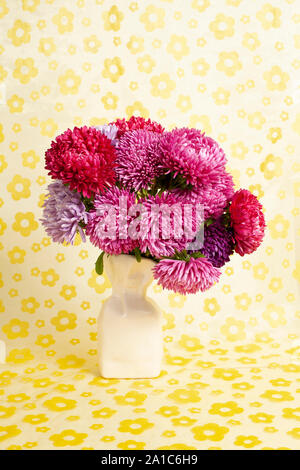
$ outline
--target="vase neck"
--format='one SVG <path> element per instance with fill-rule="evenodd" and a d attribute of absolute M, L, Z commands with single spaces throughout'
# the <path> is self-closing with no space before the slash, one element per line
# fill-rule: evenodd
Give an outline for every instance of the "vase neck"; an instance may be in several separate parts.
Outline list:
<path fill-rule="evenodd" d="M 151 282 L 153 278 L 152 268 L 155 263 L 151 260 L 143 258 L 140 262 L 137 262 L 134 256 L 128 255 L 105 255 L 104 260 L 104 269 L 112 285 L 112 295 L 118 295 L 134 293 L 135 295 L 139 294 L 143 296 L 148 286 Z"/>

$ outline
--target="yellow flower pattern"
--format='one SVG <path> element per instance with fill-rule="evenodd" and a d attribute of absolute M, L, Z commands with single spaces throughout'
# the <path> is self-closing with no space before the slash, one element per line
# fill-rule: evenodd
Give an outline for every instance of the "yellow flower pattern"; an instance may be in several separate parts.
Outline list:
<path fill-rule="evenodd" d="M 7 345 L 6 364 L 0 365 L 0 449 L 104 449 L 131 450 L 154 449 L 168 450 L 203 449 L 299 449 L 300 428 L 299 421 L 300 324 L 299 291 L 300 278 L 299 235 L 300 164 L 298 154 L 300 127 L 297 93 L 300 42 L 299 21 L 295 0 L 266 0 L 258 3 L 239 0 L 169 0 L 147 1 L 81 0 L 66 3 L 62 0 L 18 0 L 18 8 L 12 8 L 12 2 L 0 0 L 1 37 L 0 42 L 0 144 L 0 337 Z M 232 172 L 235 183 L 251 190 L 264 204 L 267 228 L 264 244 L 250 258 L 233 256 L 230 264 L 224 267 L 221 281 L 208 292 L 188 297 L 164 291 L 153 282 L 147 293 L 160 305 L 163 312 L 164 361 L 160 377 L 149 380 L 110 380 L 99 377 L 97 371 L 97 317 L 102 301 L 109 297 L 111 285 L 106 275 L 98 276 L 92 267 L 98 250 L 78 239 L 73 247 L 53 244 L 39 223 L 46 187 L 50 180 L 43 166 L 44 151 L 57 134 L 72 126 L 101 125 L 118 117 L 129 117 L 133 114 L 160 121 L 166 128 L 189 126 L 200 128 L 220 142 L 228 157 L 228 169 Z"/>

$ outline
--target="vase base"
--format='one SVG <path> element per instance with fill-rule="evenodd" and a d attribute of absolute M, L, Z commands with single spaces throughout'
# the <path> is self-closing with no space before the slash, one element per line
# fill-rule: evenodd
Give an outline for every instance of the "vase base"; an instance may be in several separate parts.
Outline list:
<path fill-rule="evenodd" d="M 104 364 L 99 366 L 100 376 L 107 379 L 144 379 L 157 378 L 161 372 L 160 368 L 157 369 L 145 370 L 145 366 L 142 371 L 137 369 L 139 368 L 133 367 L 130 371 L 130 367 L 127 366 L 125 371 L 124 368 L 120 369 L 120 364 L 113 364 L 111 363 L 106 365 Z"/>

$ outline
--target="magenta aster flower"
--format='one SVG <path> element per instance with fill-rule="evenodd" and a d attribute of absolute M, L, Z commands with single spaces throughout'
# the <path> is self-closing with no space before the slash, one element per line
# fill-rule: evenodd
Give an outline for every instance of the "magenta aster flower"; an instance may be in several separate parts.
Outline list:
<path fill-rule="evenodd" d="M 95 209 L 88 214 L 88 220 L 86 229 L 86 233 L 93 245 L 98 247 L 107 253 L 117 255 L 122 253 L 126 254 L 133 250 L 138 246 L 137 241 L 130 238 L 127 228 L 132 219 L 128 214 L 129 209 L 135 202 L 135 195 L 127 190 L 116 187 L 111 188 L 101 195 L 96 195 L 94 202 Z"/>
<path fill-rule="evenodd" d="M 184 295 L 190 293 L 195 293 L 200 290 L 204 291 L 210 288 L 214 283 L 218 281 L 221 272 L 216 268 L 205 258 L 192 258 L 188 261 L 166 259 L 160 260 L 153 269 L 154 277 L 162 287 Z"/>
<path fill-rule="evenodd" d="M 115 149 L 109 138 L 96 128 L 83 126 L 82 128 L 75 127 L 72 132 L 70 129 L 57 137 L 51 144 L 51 148 L 46 151 L 46 168 L 54 179 L 59 179 L 70 186 L 70 188 L 82 193 L 84 196 L 89 197 L 95 193 L 100 193 L 115 182 L 115 170 L 114 172 L 116 154 Z"/>
<path fill-rule="evenodd" d="M 131 116 L 129 120 L 122 119 L 118 119 L 110 124 L 115 124 L 118 128 L 118 132 L 117 137 L 119 138 L 126 132 L 132 130 L 136 130 L 141 129 L 150 131 L 158 133 L 164 133 L 164 128 L 158 123 L 149 119 L 147 120 L 142 117 Z"/>
<path fill-rule="evenodd" d="M 143 206 L 144 212 L 144 216 L 141 223 L 141 229 L 139 239 L 139 247 L 144 254 L 148 249 L 152 256 L 159 258 L 163 256 L 173 256 L 176 251 L 182 251 L 186 246 L 187 241 L 183 232 L 183 214 L 181 205 L 171 193 L 164 193 L 160 196 L 149 196 L 145 199 L 140 200 Z"/>
<path fill-rule="evenodd" d="M 156 151 L 155 152 L 160 134 L 142 129 L 125 132 L 123 136 L 119 140 L 117 148 L 116 173 L 120 181 L 128 188 L 138 191 L 142 188 L 148 188 L 155 178 L 159 173 L 158 159 L 159 157 Z"/>
<path fill-rule="evenodd" d="M 255 195 L 254 195 L 249 191 L 245 189 L 241 189 L 234 194 L 229 210 L 231 218 L 231 223 L 233 228 L 235 241 L 236 241 L 235 251 L 241 255 L 250 254 L 258 248 L 263 239 L 266 225 L 264 215 L 262 211 L 262 206 Z"/>
<path fill-rule="evenodd" d="M 65 242 L 73 244 L 77 231 L 81 236 L 82 240 L 85 241 L 85 236 L 83 230 L 79 224 L 80 222 L 87 223 L 87 215 L 84 204 L 81 200 L 80 195 L 76 192 L 71 190 L 60 181 L 56 181 L 48 186 L 48 193 L 43 205 L 43 217 L 41 220 L 42 224 L 45 228 L 47 234 L 51 237 L 53 241 L 61 243 Z"/>

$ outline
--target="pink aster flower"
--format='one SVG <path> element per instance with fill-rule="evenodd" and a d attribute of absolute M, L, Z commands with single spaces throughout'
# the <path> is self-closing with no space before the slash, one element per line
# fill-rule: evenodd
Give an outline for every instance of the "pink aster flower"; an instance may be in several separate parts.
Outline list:
<path fill-rule="evenodd" d="M 96 128 L 83 126 L 82 128 L 75 127 L 72 132 L 70 129 L 57 137 L 51 144 L 51 148 L 46 151 L 46 168 L 54 179 L 60 179 L 64 183 L 68 184 L 71 190 L 76 190 L 88 198 L 95 193 L 100 193 L 115 182 L 115 170 L 114 172 L 116 154 L 113 146 L 109 138 Z"/>
<path fill-rule="evenodd" d="M 153 269 L 154 277 L 162 287 L 184 295 L 190 293 L 195 293 L 198 291 L 204 291 L 210 288 L 213 284 L 219 280 L 220 275 L 220 271 L 216 268 L 205 258 L 192 258 L 188 261 L 166 259 L 160 260 Z"/>
<path fill-rule="evenodd" d="M 232 176 L 224 170 L 220 175 L 218 179 L 215 179 L 215 185 L 210 184 L 197 186 L 190 189 L 177 189 L 173 192 L 179 200 L 184 203 L 201 204 L 203 207 L 205 219 L 211 217 L 217 218 L 221 215 L 231 199 L 234 193 L 234 188 Z"/>
<path fill-rule="evenodd" d="M 241 255 L 250 254 L 258 248 L 263 239 L 266 225 L 264 215 L 262 211 L 262 206 L 255 195 L 254 195 L 249 191 L 245 189 L 241 189 L 234 194 L 229 210 L 231 218 L 231 224 L 233 228 L 235 241 L 236 241 L 235 251 Z"/>
<path fill-rule="evenodd" d="M 117 137 L 120 138 L 126 131 L 133 130 L 142 129 L 158 133 L 164 133 L 164 128 L 158 123 L 149 119 L 147 120 L 142 117 L 131 116 L 129 120 L 122 119 L 118 119 L 110 124 L 115 124 L 118 128 L 118 132 Z"/>
<path fill-rule="evenodd" d="M 171 193 L 164 193 L 160 196 L 150 196 L 140 201 L 143 206 L 143 216 L 141 222 L 141 228 L 139 236 L 139 247 L 144 254 L 148 249 L 152 256 L 159 258 L 163 256 L 173 256 L 176 251 L 181 251 L 186 248 L 187 240 L 184 235 L 183 228 L 183 215 L 182 206 Z"/>
<path fill-rule="evenodd" d="M 117 148 L 116 173 L 120 181 L 128 188 L 138 191 L 142 188 L 148 188 L 155 178 L 159 173 L 159 158 L 156 151 L 159 137 L 158 133 L 141 129 L 125 132 L 124 135 L 119 140 Z"/>
<path fill-rule="evenodd" d="M 86 230 L 86 235 L 89 236 L 91 243 L 107 253 L 117 255 L 122 253 L 127 254 L 139 245 L 136 240 L 132 240 L 128 234 L 128 226 L 132 219 L 128 214 L 129 209 L 135 202 L 135 195 L 124 189 L 120 189 L 114 186 L 101 195 L 96 195 L 94 202 L 95 209 L 88 214 L 88 220 Z"/>
<path fill-rule="evenodd" d="M 193 186 L 208 185 L 214 186 L 224 174 L 226 162 L 226 157 L 224 152 L 212 138 L 205 136 L 200 130 L 184 128 L 178 129 L 176 128 L 170 132 L 164 133 L 161 138 L 160 142 L 161 156 L 161 165 L 165 171 L 172 173 L 175 178 L 178 174 L 184 177 L 187 183 Z"/>

